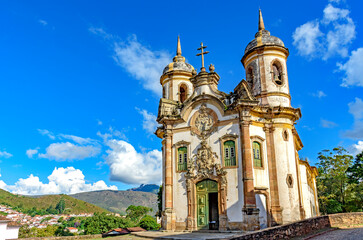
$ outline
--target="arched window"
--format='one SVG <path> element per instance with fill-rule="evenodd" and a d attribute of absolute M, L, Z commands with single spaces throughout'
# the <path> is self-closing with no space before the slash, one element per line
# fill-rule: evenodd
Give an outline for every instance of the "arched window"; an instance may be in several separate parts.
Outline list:
<path fill-rule="evenodd" d="M 229 140 L 224 142 L 224 162 L 226 167 L 231 166 L 236 166 L 236 156 L 235 145 L 235 141 L 231 140 Z"/>
<path fill-rule="evenodd" d="M 178 171 L 186 171 L 187 169 L 187 147 L 179 147 L 178 150 L 178 156 L 177 154 L 178 158 Z"/>
<path fill-rule="evenodd" d="M 281 86 L 283 83 L 282 73 L 282 69 L 281 64 L 278 63 L 280 62 L 275 62 L 274 64 L 273 62 L 272 68 L 273 80 L 277 85 Z"/>
<path fill-rule="evenodd" d="M 254 163 L 254 167 L 263 167 L 262 164 L 262 159 L 261 146 L 259 142 L 255 141 L 253 143 L 253 153 Z"/>
<path fill-rule="evenodd" d="M 187 94 L 187 88 L 184 84 L 180 86 L 179 90 L 179 94 L 180 102 L 182 103 L 186 100 Z"/>

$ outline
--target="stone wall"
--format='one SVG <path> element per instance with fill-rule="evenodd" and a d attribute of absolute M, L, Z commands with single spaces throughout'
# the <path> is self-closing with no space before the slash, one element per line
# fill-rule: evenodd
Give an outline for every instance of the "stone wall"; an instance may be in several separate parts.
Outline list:
<path fill-rule="evenodd" d="M 102 238 L 102 235 L 100 234 L 96 234 L 98 235 L 87 235 L 69 236 L 51 237 L 41 237 L 25 238 L 21 238 L 21 240 L 76 240 L 91 239 Z"/>
<path fill-rule="evenodd" d="M 262 230 L 249 233 L 239 236 L 230 238 L 236 240 L 259 239 L 289 239 L 295 237 L 309 234 L 321 229 L 325 228 L 347 226 L 352 225 L 363 224 L 363 213 L 361 212 L 359 213 L 342 213 L 316 217 L 307 219 L 289 224 L 268 228 Z"/>

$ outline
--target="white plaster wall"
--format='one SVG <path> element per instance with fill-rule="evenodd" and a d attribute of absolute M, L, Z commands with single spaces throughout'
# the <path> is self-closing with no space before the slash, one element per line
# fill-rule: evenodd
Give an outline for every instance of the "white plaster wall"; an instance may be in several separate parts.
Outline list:
<path fill-rule="evenodd" d="M 7 226 L 7 222 L 0 222 L 0 240 L 5 240 L 6 238 Z"/>
<path fill-rule="evenodd" d="M 282 134 L 283 128 L 276 128 L 274 132 L 275 152 L 276 161 L 277 169 L 277 174 L 279 194 L 280 204 L 282 211 L 283 223 L 285 223 L 299 220 L 300 218 L 298 193 L 295 154 L 293 139 L 291 130 L 287 129 L 289 136 L 289 141 L 283 141 Z M 288 174 L 291 174 L 293 179 L 293 187 L 289 188 L 286 181 Z"/>
<path fill-rule="evenodd" d="M 262 229 L 267 227 L 267 213 L 266 196 L 263 194 L 257 194 L 255 195 L 256 201 L 256 206 L 259 210 L 259 216 L 260 228 Z"/>
<path fill-rule="evenodd" d="M 6 230 L 5 234 L 5 238 L 3 239 L 18 239 L 19 229 L 19 227 L 8 227 Z"/>
<path fill-rule="evenodd" d="M 163 96 L 163 98 L 170 99 L 170 81 L 166 82 L 163 86 L 163 87 L 165 90 L 165 96 Z"/>
<path fill-rule="evenodd" d="M 302 186 L 302 193 L 303 205 L 305 212 L 305 217 L 308 218 L 313 217 L 317 215 L 316 210 L 316 204 L 314 194 L 314 190 L 308 185 L 307 176 L 307 170 L 305 165 L 301 164 L 300 165 L 300 170 Z"/>
<path fill-rule="evenodd" d="M 305 213 L 305 217 L 307 218 L 311 217 L 310 210 L 310 203 L 308 195 L 308 186 L 307 182 L 306 169 L 305 165 L 301 164 L 300 165 L 300 171 L 301 187 L 301 191 L 302 203 Z"/>

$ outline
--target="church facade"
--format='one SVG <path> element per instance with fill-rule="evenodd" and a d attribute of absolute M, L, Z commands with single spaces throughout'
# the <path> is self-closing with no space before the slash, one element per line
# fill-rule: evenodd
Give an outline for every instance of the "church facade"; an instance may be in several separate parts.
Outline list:
<path fill-rule="evenodd" d="M 156 135 L 162 139 L 162 156 L 163 162 L 162 229 L 175 231 L 205 229 L 225 231 L 230 230 L 255 230 L 319 215 L 315 178 L 318 170 L 307 162 L 299 159 L 298 151 L 304 147 L 294 125 L 301 116 L 300 108 L 292 108 L 286 62 L 289 52 L 280 39 L 271 35 L 265 28 L 260 11 L 259 27 L 254 39 L 247 46 L 241 61 L 246 72 L 246 80 L 242 80 L 230 94 L 218 90 L 219 77 L 213 65 L 209 65 L 209 73 L 204 66 L 205 46 L 201 45 L 202 69 L 198 74 L 191 64 L 186 63 L 181 51 L 180 39 L 178 38 L 177 52 L 172 63 L 166 66 L 160 79 L 163 91 L 160 101 L 157 122 L 162 125 L 156 130 Z"/>

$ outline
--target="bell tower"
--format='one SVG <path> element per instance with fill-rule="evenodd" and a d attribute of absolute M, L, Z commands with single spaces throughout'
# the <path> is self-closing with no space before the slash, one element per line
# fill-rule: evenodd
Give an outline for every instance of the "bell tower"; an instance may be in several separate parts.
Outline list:
<path fill-rule="evenodd" d="M 243 57 L 241 61 L 246 71 L 246 80 L 248 83 L 253 95 L 259 100 L 261 105 L 291 107 L 289 87 L 286 63 L 289 52 L 282 41 L 282 40 L 277 37 L 269 35 L 271 34 L 265 28 L 261 10 L 259 10 L 259 18 L 258 31 L 255 35 L 255 38 L 247 46 Z"/>
<path fill-rule="evenodd" d="M 190 80 L 191 77 L 194 70 L 193 66 L 185 62 L 185 58 L 182 55 L 180 40 L 180 37 L 178 36 L 176 56 L 173 58 L 173 62 L 169 64 L 164 68 L 162 76 L 160 78 L 160 83 L 163 88 L 163 94 L 162 98 L 180 102 L 182 103 L 192 94 L 193 90 L 193 85 Z"/>

